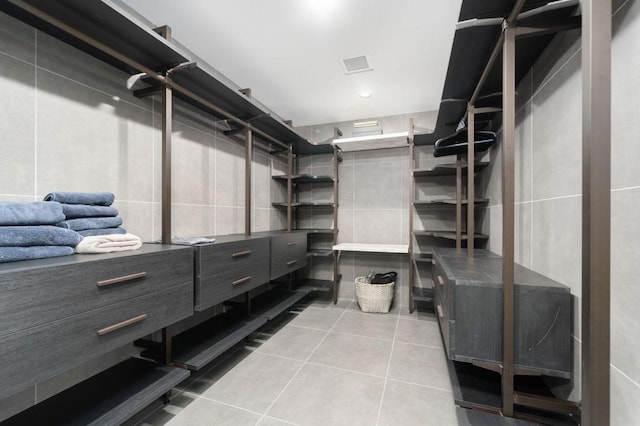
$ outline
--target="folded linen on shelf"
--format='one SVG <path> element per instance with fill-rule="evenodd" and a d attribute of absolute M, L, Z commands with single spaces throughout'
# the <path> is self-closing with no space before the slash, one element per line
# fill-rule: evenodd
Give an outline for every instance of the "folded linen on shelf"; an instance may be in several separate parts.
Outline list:
<path fill-rule="evenodd" d="M 141 239 L 135 235 L 127 233 L 125 234 L 119 234 L 92 236 L 85 237 L 76 247 L 76 253 L 104 253 L 134 250 L 139 249 L 142 245 Z"/>
<path fill-rule="evenodd" d="M 84 237 L 93 236 L 105 235 L 124 234 L 128 233 L 125 228 L 119 227 L 112 227 L 110 228 L 90 229 L 77 231 L 80 235 Z"/>
<path fill-rule="evenodd" d="M 61 204 L 63 212 L 67 220 L 68 219 L 96 217 L 116 217 L 119 213 L 116 208 L 108 206 L 87 205 L 79 204 Z"/>
<path fill-rule="evenodd" d="M 192 237 L 188 238 L 175 236 L 171 240 L 171 244 L 182 245 L 192 245 L 212 243 L 215 242 L 215 238 L 197 237 Z"/>
<path fill-rule="evenodd" d="M 82 236 L 75 231 L 54 226 L 48 225 L 42 225 L 38 226 L 0 226 L 0 247 L 18 247 L 41 246 L 69 246 L 74 247 L 82 240 Z"/>
<path fill-rule="evenodd" d="M 0 226 L 30 225 L 52 225 L 65 219 L 60 203 L 38 202 L 15 202 L 5 201 L 0 203 Z"/>
<path fill-rule="evenodd" d="M 115 216 L 117 217 L 98 217 L 80 218 L 65 220 L 56 224 L 57 226 L 78 231 L 107 228 L 114 228 L 122 225 L 123 221 L 121 217 Z"/>
<path fill-rule="evenodd" d="M 48 194 L 44 197 L 44 201 L 55 201 L 67 204 L 80 204 L 91 205 L 110 206 L 113 202 L 115 198 L 114 193 L 104 192 L 53 192 Z"/>
<path fill-rule="evenodd" d="M 74 253 L 74 248 L 67 246 L 31 246 L 29 247 L 0 247 L 0 263 L 36 259 L 55 257 L 71 255 Z"/>

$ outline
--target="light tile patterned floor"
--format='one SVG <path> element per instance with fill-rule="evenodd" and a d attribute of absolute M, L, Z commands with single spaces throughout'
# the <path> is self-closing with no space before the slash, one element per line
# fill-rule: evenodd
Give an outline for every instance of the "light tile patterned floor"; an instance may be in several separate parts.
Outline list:
<path fill-rule="evenodd" d="M 169 404 L 158 408 L 137 424 L 144 426 L 177 425 L 250 425 L 269 426 L 290 425 L 311 426 L 368 425 L 437 426 L 457 425 L 455 410 L 442 343 L 435 315 L 421 311 L 410 315 L 405 307 L 393 309 L 390 314 L 368 314 L 360 312 L 356 302 L 342 301 L 335 305 L 322 301 L 311 301 L 296 306 L 288 313 L 252 335 L 249 343 L 232 351 L 203 371 L 197 372 L 176 389 L 176 395 Z"/>

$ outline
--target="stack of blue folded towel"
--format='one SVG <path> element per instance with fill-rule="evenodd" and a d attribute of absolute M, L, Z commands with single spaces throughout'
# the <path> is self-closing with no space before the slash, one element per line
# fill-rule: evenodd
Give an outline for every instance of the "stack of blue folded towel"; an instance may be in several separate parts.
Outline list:
<path fill-rule="evenodd" d="M 58 227 L 65 228 L 76 231 L 82 236 L 89 236 L 119 234 L 124 234 L 128 231 L 121 227 L 123 222 L 122 218 L 118 216 L 118 210 L 111 206 L 114 200 L 114 194 L 106 192 L 94 192 L 90 193 L 80 192 L 54 192 L 46 195 L 43 201 L 51 201 L 61 203 L 62 208 L 64 215 L 64 219 L 56 223 Z"/>
<path fill-rule="evenodd" d="M 74 253 L 74 247 L 82 240 L 82 236 L 72 230 L 54 226 L 65 218 L 61 204 L 44 202 L 0 202 L 0 263 L 24 260 L 70 255 Z"/>

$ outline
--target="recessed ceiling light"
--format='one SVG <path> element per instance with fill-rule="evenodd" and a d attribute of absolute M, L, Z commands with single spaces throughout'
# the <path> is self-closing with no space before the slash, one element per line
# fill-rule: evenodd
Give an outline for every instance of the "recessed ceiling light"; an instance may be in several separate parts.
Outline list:
<path fill-rule="evenodd" d="M 367 98 L 371 97 L 372 93 L 369 91 L 364 91 L 360 92 L 360 97 L 363 98 Z"/>

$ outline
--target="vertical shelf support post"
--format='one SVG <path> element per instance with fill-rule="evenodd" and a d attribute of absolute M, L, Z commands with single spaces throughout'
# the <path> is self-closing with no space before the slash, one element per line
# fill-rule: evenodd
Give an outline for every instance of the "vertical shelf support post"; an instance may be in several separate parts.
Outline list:
<path fill-rule="evenodd" d="M 582 158 L 583 164 L 582 231 L 582 355 L 582 425 L 610 425 L 610 268 L 611 220 L 610 216 L 611 198 L 611 0 L 587 0 L 582 2 L 582 127 L 583 143 Z"/>
<path fill-rule="evenodd" d="M 253 132 L 248 126 L 245 130 L 245 235 L 251 235 L 252 223 L 251 225 L 252 203 L 252 168 L 253 158 L 252 160 L 253 152 Z"/>
<path fill-rule="evenodd" d="M 414 214 L 415 192 L 415 179 L 414 175 L 415 165 L 415 147 L 413 133 L 413 119 L 410 119 L 410 126 L 408 141 L 409 145 L 410 178 L 410 193 L 409 198 L 410 202 L 409 211 L 409 242 L 408 247 L 409 277 L 409 310 L 411 314 L 414 309 L 414 293 L 413 295 L 416 274 L 413 256 L 413 244 Z"/>
<path fill-rule="evenodd" d="M 162 196 L 161 203 L 161 218 L 162 234 L 161 239 L 163 244 L 170 244 L 172 232 L 172 213 L 171 209 L 172 199 L 172 187 L 171 183 L 172 179 L 171 163 L 172 135 L 172 122 L 173 100 L 171 82 L 171 76 L 166 74 L 165 81 L 162 85 L 161 91 L 162 103 L 162 171 L 161 192 Z M 155 30 L 170 43 L 171 41 L 171 28 L 168 26 L 164 26 Z"/>
<path fill-rule="evenodd" d="M 515 141 L 515 28 L 506 20 L 503 27 L 503 141 L 502 195 L 503 213 L 503 272 L 503 335 L 502 339 L 503 349 L 502 396 L 502 412 L 504 416 L 513 417 L 514 381 L 514 222 L 514 185 L 515 174 L 514 170 L 515 156 L 514 146 Z"/>
<path fill-rule="evenodd" d="M 456 248 L 461 250 L 462 246 L 462 154 L 458 154 L 456 157 Z"/>
<path fill-rule="evenodd" d="M 475 109 L 474 105 L 470 103 L 468 106 L 468 134 L 467 167 L 467 247 L 468 257 L 474 257 L 475 235 L 475 186 L 474 182 L 475 176 L 474 170 L 475 162 Z"/>
<path fill-rule="evenodd" d="M 292 206 L 293 200 L 293 183 L 292 179 L 293 171 L 293 148 L 290 144 L 288 148 L 287 159 L 287 231 L 292 231 L 293 210 Z"/>

